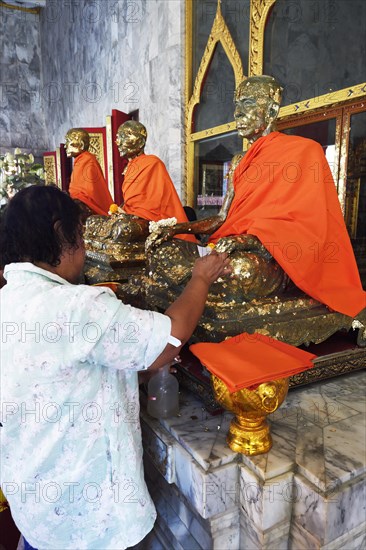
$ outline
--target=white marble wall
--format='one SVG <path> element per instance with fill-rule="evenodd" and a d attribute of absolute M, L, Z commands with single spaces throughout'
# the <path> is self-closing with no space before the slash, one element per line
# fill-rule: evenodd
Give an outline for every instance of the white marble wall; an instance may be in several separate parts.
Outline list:
<path fill-rule="evenodd" d="M 0 155 L 9 152 L 13 153 L 15 147 L 20 147 L 23 152 L 31 152 L 37 156 L 41 155 L 47 149 L 48 145 L 46 138 L 44 113 L 42 107 L 41 84 L 41 60 L 39 26 L 39 16 L 31 13 L 0 7 L 0 49 L 1 53 L 0 76 Z"/>
<path fill-rule="evenodd" d="M 165 164 L 179 192 L 182 179 L 182 59 L 184 24 L 184 0 L 60 0 L 48 3 L 48 7 L 41 12 L 41 44 L 43 71 L 42 87 L 50 148 L 54 149 L 62 141 L 67 130 L 76 126 L 104 126 L 106 117 L 114 108 L 129 113 L 139 108 L 140 121 L 149 129 L 146 152 L 158 155 Z"/>

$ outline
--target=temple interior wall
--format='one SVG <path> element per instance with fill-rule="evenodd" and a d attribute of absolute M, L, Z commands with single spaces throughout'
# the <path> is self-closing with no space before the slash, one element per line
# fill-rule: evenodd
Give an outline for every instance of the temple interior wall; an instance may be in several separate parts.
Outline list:
<path fill-rule="evenodd" d="M 105 127 L 107 116 L 115 109 L 128 113 L 139 109 L 139 120 L 149 129 L 146 153 L 158 155 L 165 163 L 175 185 L 180 191 L 182 178 L 183 115 L 182 111 L 183 45 L 184 4 L 182 0 L 136 0 L 129 2 L 118 0 L 88 0 L 72 1 L 60 0 L 56 2 L 49 2 L 39 15 L 16 10 L 2 9 L 1 29 L 3 33 L 4 51 L 2 73 L 3 92 L 2 102 L 3 112 L 0 119 L 2 153 L 17 146 L 41 155 L 43 151 L 52 151 L 64 141 L 65 132 L 72 127 Z M 6 82 L 13 83 L 6 87 Z"/>
<path fill-rule="evenodd" d="M 41 77 L 41 47 L 40 24 L 39 16 L 26 12 L 2 8 L 0 12 L 0 26 L 1 56 L 0 71 L 1 75 L 0 86 L 0 153 L 13 152 L 15 147 L 19 147 L 25 152 L 32 152 L 36 156 L 47 150 L 49 144 L 46 135 L 46 127 L 43 107 Z"/>

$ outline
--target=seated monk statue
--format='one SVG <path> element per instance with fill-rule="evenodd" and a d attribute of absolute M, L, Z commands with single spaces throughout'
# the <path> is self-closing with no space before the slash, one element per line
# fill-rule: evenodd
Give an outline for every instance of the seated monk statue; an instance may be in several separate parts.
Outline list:
<path fill-rule="evenodd" d="M 169 240 L 175 233 L 210 234 L 209 241 L 219 251 L 229 251 L 233 272 L 229 281 L 217 282 L 211 288 L 211 301 L 217 295 L 220 302 L 241 303 L 283 293 L 289 281 L 311 297 L 337 312 L 354 317 L 366 307 L 366 295 L 362 287 L 353 251 L 343 218 L 334 182 L 321 145 L 312 140 L 275 131 L 274 124 L 279 112 L 282 89 L 274 78 L 264 75 L 246 78 L 238 87 L 235 94 L 235 119 L 239 135 L 248 140 L 249 149 L 245 154 L 234 157 L 228 183 L 228 190 L 219 214 L 208 218 L 167 228 L 161 227 L 149 237 L 149 263 L 153 278 L 160 286 L 176 290 L 189 277 L 198 248 L 190 244 Z"/>
<path fill-rule="evenodd" d="M 104 216 L 108 215 L 109 208 L 113 201 L 99 163 L 96 157 L 88 151 L 90 142 L 90 138 L 88 132 L 81 128 L 72 128 L 66 133 L 65 141 L 66 153 L 68 157 L 74 157 L 74 165 L 69 188 L 69 193 L 71 197 L 79 202 L 85 217 L 95 214 L 99 214 Z"/>
<path fill-rule="evenodd" d="M 174 185 L 163 162 L 156 155 L 145 155 L 144 150 L 148 133 L 144 125 L 136 121 L 127 121 L 119 127 L 116 138 L 116 142 L 121 156 L 127 159 L 128 163 L 124 172 L 124 180 L 122 186 L 123 202 L 121 213 L 129 216 L 132 222 L 137 219 L 146 221 L 146 229 L 145 238 L 148 234 L 148 222 L 171 218 L 175 218 L 180 223 L 188 222 L 188 220 Z M 193 235 L 185 234 L 176 236 L 187 241 L 195 242 Z M 128 217 L 121 220 L 121 225 L 126 225 Z M 141 239 L 141 232 L 137 231 L 136 237 Z M 123 228 L 121 235 L 125 232 Z"/>

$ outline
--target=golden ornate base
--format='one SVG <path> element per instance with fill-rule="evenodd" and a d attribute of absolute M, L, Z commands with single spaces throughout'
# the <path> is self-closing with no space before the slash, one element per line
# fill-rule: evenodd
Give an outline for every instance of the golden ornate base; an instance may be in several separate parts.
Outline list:
<path fill-rule="evenodd" d="M 266 453 L 272 448 L 272 438 L 270 434 L 269 426 L 264 416 L 254 419 L 247 418 L 243 416 L 237 415 L 231 422 L 227 437 L 228 446 L 235 452 L 243 453 L 243 454 L 251 456 Z"/>
<path fill-rule="evenodd" d="M 289 382 L 289 378 L 284 378 L 266 382 L 258 385 L 255 389 L 244 388 L 238 391 L 230 393 L 225 383 L 215 375 L 211 375 L 211 381 L 215 397 L 220 404 L 226 409 L 235 414 L 235 418 L 232 420 L 227 437 L 227 442 L 229 446 L 234 452 L 239 452 L 251 456 L 266 453 L 272 448 L 272 441 L 266 417 L 269 414 L 275 412 L 285 399 L 288 391 Z"/>

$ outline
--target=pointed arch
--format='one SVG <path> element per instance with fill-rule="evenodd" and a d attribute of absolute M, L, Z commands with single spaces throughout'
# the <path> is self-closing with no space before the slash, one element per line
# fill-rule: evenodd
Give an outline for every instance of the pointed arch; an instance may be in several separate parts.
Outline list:
<path fill-rule="evenodd" d="M 200 101 L 204 81 L 217 45 L 220 42 L 224 50 L 234 71 L 235 87 L 244 79 L 244 73 L 241 59 L 230 32 L 222 15 L 221 8 L 219 0 L 215 17 L 211 31 L 200 64 L 194 84 L 191 97 L 187 101 L 185 113 L 186 146 L 185 165 L 185 199 L 188 204 L 192 205 L 194 200 L 193 193 L 194 151 L 194 142 L 191 138 L 193 117 L 195 107 Z"/>
<path fill-rule="evenodd" d="M 258 75 L 262 74 L 263 68 L 264 33 L 265 25 L 271 8 L 277 0 L 252 0 L 250 6 L 250 38 L 249 61 L 249 76 Z"/>

